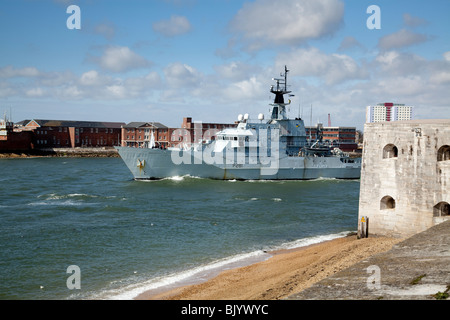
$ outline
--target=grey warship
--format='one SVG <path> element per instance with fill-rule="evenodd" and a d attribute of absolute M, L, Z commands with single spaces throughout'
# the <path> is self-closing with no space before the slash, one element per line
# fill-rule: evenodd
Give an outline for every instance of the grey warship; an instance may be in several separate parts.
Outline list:
<path fill-rule="evenodd" d="M 332 148 L 324 144 L 319 133 L 316 141 L 310 141 L 307 137 L 304 122 L 301 118 L 289 119 L 286 113 L 286 107 L 291 101 L 285 102 L 285 95 L 291 96 L 287 83 L 287 75 L 289 71 L 285 66 L 285 72 L 281 74 L 281 78 L 273 78 L 276 84 L 271 87 L 270 92 L 275 95 L 271 110 L 270 119 L 264 120 L 264 114 L 258 114 L 258 120 L 252 122 L 247 114 L 238 116 L 237 126 L 219 131 L 213 141 L 185 142 L 178 147 L 165 149 L 155 148 L 152 143 L 149 148 L 115 147 L 136 180 L 147 180 L 186 176 L 225 180 L 305 180 L 321 178 L 352 179 L 360 179 L 361 165 L 361 158 L 352 158 L 337 148 Z"/>

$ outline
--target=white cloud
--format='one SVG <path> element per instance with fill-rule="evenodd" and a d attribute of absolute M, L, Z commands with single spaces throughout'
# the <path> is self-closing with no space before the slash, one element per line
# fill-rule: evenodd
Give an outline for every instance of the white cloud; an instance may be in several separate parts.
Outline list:
<path fill-rule="evenodd" d="M 446 71 L 437 72 L 430 77 L 430 82 L 434 84 L 450 84 L 450 70 Z"/>
<path fill-rule="evenodd" d="M 233 61 L 223 65 L 218 65 L 214 67 L 218 77 L 221 78 L 236 81 L 247 79 L 253 75 L 260 72 L 262 68 L 245 63 L 241 61 Z"/>
<path fill-rule="evenodd" d="M 13 86 L 11 83 L 5 82 L 0 82 L 0 98 L 5 98 L 12 97 L 17 95 L 17 91 Z"/>
<path fill-rule="evenodd" d="M 36 77 L 40 75 L 39 71 L 34 67 L 26 67 L 18 69 L 17 69 L 12 66 L 6 66 L 2 68 L 0 68 L 0 78 L 4 78 L 25 77 Z"/>
<path fill-rule="evenodd" d="M 403 14 L 403 16 L 404 24 L 410 27 L 415 27 L 428 24 L 428 23 L 426 20 L 419 17 L 415 17 L 409 14 L 410 13 L 407 13 Z"/>
<path fill-rule="evenodd" d="M 447 87 L 450 83 L 450 51 L 443 53 L 444 60 L 442 61 L 437 61 L 432 64 L 433 68 L 430 78 L 430 82 L 434 84 L 441 85 L 447 85 Z"/>
<path fill-rule="evenodd" d="M 270 86 L 262 84 L 254 75 L 248 79 L 232 83 L 224 89 L 222 94 L 229 99 L 235 100 L 256 100 L 260 99 L 264 92 L 263 88 L 267 88 Z"/>
<path fill-rule="evenodd" d="M 177 62 L 178 63 L 173 63 L 167 66 L 164 70 L 166 81 L 169 87 L 182 88 L 191 87 L 197 85 L 201 82 L 201 74 L 194 68 L 188 65 Z"/>
<path fill-rule="evenodd" d="M 53 97 L 58 99 L 62 101 L 75 100 L 79 100 L 84 98 L 84 92 L 79 88 L 75 85 L 68 85 L 68 86 L 53 88 L 51 93 L 48 93 Z"/>
<path fill-rule="evenodd" d="M 0 78 L 6 78 L 6 81 L 0 81 L 0 97 L 4 98 L 13 97 L 21 97 L 37 99 L 42 98 L 56 99 L 60 101 L 83 100 L 103 100 L 107 101 L 134 98 L 139 98 L 144 99 L 152 94 L 157 90 L 161 89 L 161 79 L 158 73 L 152 72 L 140 76 L 128 77 L 112 77 L 107 74 L 94 70 L 87 71 L 78 76 L 70 72 L 65 71 L 61 72 L 45 72 L 33 67 L 21 69 L 16 69 L 12 67 L 0 68 Z M 22 77 L 19 82 L 14 79 L 16 77 Z"/>
<path fill-rule="evenodd" d="M 93 31 L 96 35 L 97 34 L 104 36 L 106 39 L 110 40 L 114 38 L 116 31 L 115 25 L 113 23 L 109 22 L 104 22 L 94 26 Z"/>
<path fill-rule="evenodd" d="M 391 96 L 402 97 L 418 95 L 422 94 L 427 87 L 424 82 L 423 78 L 414 74 L 413 76 L 400 76 L 393 78 L 384 78 L 379 80 L 376 84 L 376 90 L 380 94 Z M 410 100 L 410 98 L 407 99 Z"/>
<path fill-rule="evenodd" d="M 39 87 L 37 88 L 32 88 L 26 91 L 25 93 L 27 97 L 41 97 L 45 94 L 43 89 Z"/>
<path fill-rule="evenodd" d="M 396 61 L 400 56 L 400 54 L 396 51 L 389 51 L 379 54 L 375 59 L 376 61 L 389 66 L 393 65 L 394 61 Z"/>
<path fill-rule="evenodd" d="M 333 34 L 339 27 L 343 21 L 344 7 L 343 2 L 336 0 L 281 0 L 277 1 L 267 0 L 256 0 L 255 2 L 245 3 L 231 22 L 231 29 L 238 34 L 243 34 L 243 40 L 247 42 L 249 49 L 258 49 L 262 47 L 277 44 L 284 44 L 293 45 L 305 42 L 310 39 L 315 39 L 327 35 Z"/>
<path fill-rule="evenodd" d="M 363 79 L 368 76 L 367 72 L 350 56 L 341 54 L 327 54 L 316 48 L 310 48 L 306 49 L 300 49 L 294 50 L 289 53 L 285 53 L 281 54 L 277 57 L 276 64 L 277 69 L 282 70 L 284 65 L 287 65 L 290 70 L 292 70 L 292 75 L 298 75 L 308 77 L 316 77 L 323 80 L 330 85 L 342 83 L 348 80 L 359 79 Z"/>
<path fill-rule="evenodd" d="M 450 62 L 450 51 L 448 51 L 444 53 L 443 56 L 445 60 Z"/>
<path fill-rule="evenodd" d="M 292 92 L 291 117 L 300 114 L 299 105 L 308 106 L 305 117 L 309 122 L 309 103 L 314 105 L 313 121 L 326 121 L 328 112 L 332 115 L 333 125 L 355 125 L 362 129 L 361 125 L 364 121 L 364 106 L 389 101 L 414 105 L 418 108 L 434 108 L 443 117 L 448 117 L 448 110 L 450 74 L 450 52 L 444 52 L 442 59 L 428 60 L 418 55 L 396 51 L 382 51 L 369 61 L 359 60 L 344 54 L 328 53 L 313 47 L 292 49 L 288 52 L 278 54 L 273 66 L 252 65 L 245 61 L 236 60 L 215 66 L 212 74 L 204 74 L 191 65 L 179 62 L 168 64 L 160 73 L 153 71 L 136 75 L 113 75 L 100 69 L 87 70 L 77 75 L 71 72 L 48 72 L 32 67 L 26 68 L 0 67 L 0 97 L 20 99 L 28 104 L 43 100 L 63 101 L 64 105 L 73 101 L 80 103 L 88 102 L 108 104 L 115 101 L 121 103 L 135 98 L 134 105 L 143 105 L 149 102 L 163 104 L 167 110 L 179 109 L 181 113 L 212 121 L 233 121 L 238 113 L 249 113 L 254 116 L 260 112 L 267 113 L 273 97 L 269 92 L 272 77 L 278 76 L 286 64 L 290 70 L 289 77 Z M 162 113 L 158 121 L 167 122 Z"/>
<path fill-rule="evenodd" d="M 125 72 L 131 70 L 149 66 L 151 63 L 141 56 L 137 54 L 131 50 L 127 47 L 119 46 L 110 46 L 105 49 L 102 56 L 96 57 L 91 58 L 91 60 L 99 64 L 101 68 L 108 71 L 117 72 Z"/>
<path fill-rule="evenodd" d="M 122 99 L 126 98 L 127 96 L 126 90 L 125 90 L 124 86 L 120 85 L 110 85 L 105 88 L 107 94 L 110 94 L 113 98 Z"/>
<path fill-rule="evenodd" d="M 356 48 L 359 49 L 365 50 L 364 46 L 352 36 L 346 36 L 342 41 L 338 49 L 338 51 L 344 51 Z"/>
<path fill-rule="evenodd" d="M 157 72 L 151 72 L 144 76 L 128 78 L 123 80 L 123 85 L 126 89 L 126 93 L 128 97 L 134 97 L 141 98 L 150 95 L 154 92 L 161 89 L 161 78 Z"/>
<path fill-rule="evenodd" d="M 227 41 L 227 45 L 225 47 L 219 48 L 215 50 L 215 55 L 217 55 L 217 56 L 225 59 L 233 57 L 237 55 L 238 55 L 238 53 L 235 49 L 235 47 L 237 43 L 237 39 L 236 38 L 232 38 Z"/>
<path fill-rule="evenodd" d="M 400 76 L 405 75 L 420 74 L 424 74 L 427 64 L 427 60 L 417 55 L 409 53 L 404 53 L 396 51 L 386 51 L 378 54 L 374 60 L 379 71 L 383 72 L 385 76 L 388 75 Z"/>
<path fill-rule="evenodd" d="M 171 37 L 187 33 L 191 30 L 191 25 L 189 21 L 186 17 L 182 16 L 173 15 L 169 20 L 164 20 L 153 23 L 153 30 L 165 36 Z"/>
<path fill-rule="evenodd" d="M 401 48 L 425 42 L 431 39 L 426 35 L 412 32 L 406 29 L 402 29 L 396 32 L 385 36 L 379 39 L 378 47 L 384 50 L 389 50 Z"/>
<path fill-rule="evenodd" d="M 80 78 L 80 84 L 84 86 L 98 86 L 103 84 L 108 81 L 107 80 L 101 77 L 97 71 L 96 70 L 92 70 L 82 74 Z"/>

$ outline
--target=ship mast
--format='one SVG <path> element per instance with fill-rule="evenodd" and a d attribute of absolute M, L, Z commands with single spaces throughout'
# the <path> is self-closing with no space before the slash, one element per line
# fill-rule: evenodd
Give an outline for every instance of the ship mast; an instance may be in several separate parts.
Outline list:
<path fill-rule="evenodd" d="M 287 119 L 285 107 L 286 105 L 290 104 L 290 99 L 288 104 L 284 102 L 284 94 L 288 94 L 292 92 L 287 89 L 288 85 L 287 84 L 287 75 L 289 71 L 285 65 L 285 72 L 280 74 L 280 76 L 285 78 L 273 78 L 272 80 L 276 81 L 276 87 L 272 84 L 270 91 L 271 93 L 275 94 L 274 103 L 270 105 L 273 106 L 271 118 L 273 120 Z M 289 95 L 292 96 L 294 95 Z"/>

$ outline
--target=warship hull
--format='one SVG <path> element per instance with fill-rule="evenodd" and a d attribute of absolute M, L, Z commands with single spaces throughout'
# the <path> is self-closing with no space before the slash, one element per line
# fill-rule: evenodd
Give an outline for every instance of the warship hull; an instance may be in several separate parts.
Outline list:
<path fill-rule="evenodd" d="M 144 180 L 161 179 L 169 177 L 184 176 L 224 180 L 307 180 L 321 178 L 352 179 L 359 179 L 361 170 L 360 159 L 350 160 L 338 157 L 292 157 L 288 156 L 279 158 L 269 164 L 251 163 L 227 163 L 226 159 L 217 163 L 213 163 L 202 158 L 203 153 L 189 150 L 184 151 L 161 149 L 149 149 L 125 147 L 116 147 L 120 156 L 131 172 L 135 180 Z"/>

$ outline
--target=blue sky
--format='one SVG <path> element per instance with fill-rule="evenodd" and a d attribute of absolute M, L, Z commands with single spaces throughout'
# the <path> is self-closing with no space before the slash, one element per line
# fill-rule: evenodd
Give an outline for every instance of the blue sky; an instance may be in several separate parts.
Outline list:
<path fill-rule="evenodd" d="M 289 110 L 292 117 L 302 115 L 307 125 L 319 121 L 327 124 L 327 114 L 331 115 L 332 125 L 364 127 L 365 107 L 381 102 L 403 103 L 415 106 L 415 118 L 450 118 L 450 24 L 448 16 L 450 1 L 444 0 L 417 1 L 389 0 L 255 0 L 251 1 L 231 0 L 84 0 L 1 0 L 0 5 L 0 111 L 11 113 L 14 121 L 33 118 L 70 120 L 137 121 L 158 121 L 173 127 L 180 126 L 183 117 L 191 116 L 194 120 L 206 122 L 234 122 L 239 113 L 248 113 L 255 120 L 258 113 L 268 113 L 272 97 L 268 90 L 286 64 L 290 70 L 289 82 L 294 95 Z M 66 23 L 71 14 L 65 11 L 70 4 L 80 7 L 81 29 L 68 29 Z M 380 7 L 380 29 L 368 29 L 366 22 L 371 15 L 366 12 L 370 4 Z"/>

